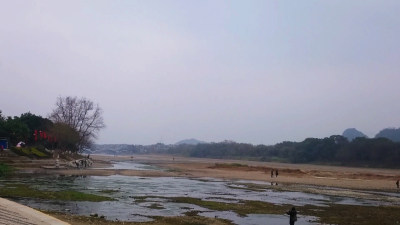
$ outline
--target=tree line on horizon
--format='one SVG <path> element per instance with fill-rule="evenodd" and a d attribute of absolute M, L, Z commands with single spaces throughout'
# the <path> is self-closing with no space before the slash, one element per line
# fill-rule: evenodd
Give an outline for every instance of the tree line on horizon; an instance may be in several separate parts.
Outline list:
<path fill-rule="evenodd" d="M 301 142 L 292 142 L 288 141 L 269 146 L 265 145 L 255 145 L 243 143 L 228 142 L 212 143 L 202 143 L 195 145 L 182 144 L 180 145 L 170 145 L 167 149 L 153 148 L 148 149 L 147 153 L 163 153 L 193 157 L 225 159 L 244 159 L 262 161 L 272 161 L 292 163 L 302 163 L 323 164 L 349 166 L 383 167 L 394 168 L 400 168 L 400 143 L 392 141 L 386 138 L 372 138 L 372 139 L 360 137 L 350 141 L 347 138 L 340 135 L 334 135 L 323 139 L 315 138 L 308 138 Z"/>
<path fill-rule="evenodd" d="M 59 97 L 56 102 L 56 106 L 47 118 L 27 112 L 17 116 L 4 116 L 0 109 L 0 138 L 7 138 L 11 147 L 15 146 L 21 141 L 30 146 L 36 146 L 49 149 L 55 149 L 63 151 L 80 152 L 87 148 L 91 147 L 98 131 L 105 126 L 103 120 L 101 108 L 86 98 L 68 97 Z"/>

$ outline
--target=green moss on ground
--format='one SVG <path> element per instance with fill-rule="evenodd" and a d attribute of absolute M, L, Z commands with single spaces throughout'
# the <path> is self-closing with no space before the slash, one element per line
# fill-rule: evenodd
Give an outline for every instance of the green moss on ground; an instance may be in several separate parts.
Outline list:
<path fill-rule="evenodd" d="M 349 225 L 389 225 L 400 224 L 400 206 L 366 206 L 346 205 L 332 204 L 327 207 L 320 207 L 308 205 L 298 208 L 302 214 L 310 215 L 318 217 L 320 223 L 326 224 Z"/>
<path fill-rule="evenodd" d="M 400 224 L 400 206 L 363 206 L 347 205 L 331 204 L 326 206 L 320 206 L 308 205 L 296 207 L 300 216 L 312 216 L 317 218 L 317 223 L 324 224 L 349 225 L 389 225 Z M 232 211 L 242 216 L 249 214 L 271 214 L 282 215 L 292 207 L 289 205 L 279 205 L 258 201 L 241 201 L 238 203 L 228 203 L 212 201 L 205 201 L 200 199 L 187 197 L 176 197 L 170 198 L 159 196 L 142 196 L 137 198 L 144 201 L 149 197 L 154 198 L 154 197 L 167 199 L 173 202 L 180 203 L 194 204 L 211 210 L 220 211 Z M 198 211 L 188 211 L 185 216 L 173 217 L 152 217 L 155 221 L 147 222 L 129 223 L 125 222 L 125 224 L 141 224 L 145 225 L 174 224 L 181 225 L 185 224 L 190 225 L 213 224 L 233 224 L 229 221 L 216 218 L 209 218 L 198 216 Z M 102 221 L 106 224 L 122 224 L 115 222 L 109 223 L 105 220 L 97 219 L 98 221 Z M 80 217 L 84 220 L 94 220 L 92 218 Z M 75 218 L 81 218 L 76 216 L 72 216 Z"/>
<path fill-rule="evenodd" d="M 164 209 L 164 208 L 161 204 L 155 203 L 154 203 L 149 206 L 148 207 L 148 208 L 153 209 Z"/>
<path fill-rule="evenodd" d="M 9 184 L 0 188 L 0 197 L 7 197 L 11 198 L 16 197 L 35 198 L 42 199 L 58 200 L 73 201 L 91 201 L 95 202 L 106 201 L 110 201 L 115 200 L 108 197 L 80 192 L 71 190 L 65 191 L 47 191 L 39 190 L 35 189 L 23 184 Z"/>
<path fill-rule="evenodd" d="M 324 224 L 351 225 L 387 225 L 400 224 L 400 206 L 361 206 L 349 205 L 331 204 L 327 206 L 315 206 L 309 205 L 296 207 L 300 215 L 313 216 L 318 218 L 318 222 Z M 289 205 L 275 205 L 275 204 L 258 201 L 241 201 L 238 203 L 229 203 L 210 201 L 205 201 L 200 199 L 187 197 L 170 198 L 173 202 L 193 204 L 216 211 L 233 211 L 242 216 L 249 214 L 273 214 L 282 215 L 292 207 Z"/>
<path fill-rule="evenodd" d="M 270 203 L 258 201 L 241 201 L 238 203 L 229 203 L 213 201 L 207 201 L 195 198 L 185 197 L 174 197 L 170 199 L 174 202 L 181 203 L 185 203 L 197 205 L 209 209 L 219 211 L 234 211 L 239 215 L 244 216 L 248 214 L 281 214 L 287 211 L 290 206 L 286 205 L 277 205 Z"/>

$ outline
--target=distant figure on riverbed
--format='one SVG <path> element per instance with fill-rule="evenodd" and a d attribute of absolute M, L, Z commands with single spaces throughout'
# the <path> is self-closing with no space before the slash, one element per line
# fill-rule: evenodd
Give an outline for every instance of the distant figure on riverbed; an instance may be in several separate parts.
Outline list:
<path fill-rule="evenodd" d="M 290 217 L 289 221 L 290 223 L 288 224 L 293 225 L 294 225 L 297 220 L 297 212 L 295 208 L 296 207 L 291 207 L 293 208 L 289 211 L 285 213 L 288 214 Z"/>
<path fill-rule="evenodd" d="M 275 177 L 278 177 L 278 170 L 275 170 Z"/>
<path fill-rule="evenodd" d="M 397 189 L 399 189 L 399 180 L 397 180 L 396 185 L 397 185 Z"/>
<path fill-rule="evenodd" d="M 274 170 L 272 168 L 271 173 L 271 178 L 273 178 Z"/>

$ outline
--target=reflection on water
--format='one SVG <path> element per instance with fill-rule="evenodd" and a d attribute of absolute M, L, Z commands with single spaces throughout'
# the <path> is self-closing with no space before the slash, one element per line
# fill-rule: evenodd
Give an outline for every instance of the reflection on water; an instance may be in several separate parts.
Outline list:
<path fill-rule="evenodd" d="M 235 223 L 247 225 L 254 224 L 288 224 L 288 218 L 282 211 L 282 215 L 251 214 L 246 217 L 240 217 L 233 212 L 227 211 L 214 211 L 191 204 L 173 203 L 164 198 L 156 197 L 190 197 L 213 201 L 234 202 L 241 200 L 252 200 L 268 202 L 278 204 L 286 204 L 300 206 L 307 204 L 318 205 L 324 205 L 328 203 L 373 204 L 377 202 L 356 199 L 333 197 L 299 192 L 275 191 L 267 187 L 271 184 L 267 182 L 238 181 L 234 182 L 218 179 L 196 179 L 169 177 L 143 177 L 115 175 L 111 176 L 41 176 L 25 178 L 8 178 L 8 180 L 1 180 L 0 184 L 7 182 L 27 184 L 41 190 L 72 190 L 109 196 L 118 201 L 92 202 L 55 201 L 31 199 L 13 199 L 29 206 L 46 210 L 67 211 L 75 214 L 84 215 L 95 213 L 106 216 L 109 220 L 140 221 L 148 221 L 153 220 L 148 216 L 179 216 L 186 212 L 195 210 L 200 212 L 199 215 L 229 219 Z M 144 164 L 134 165 L 130 162 L 118 163 L 117 168 L 143 168 Z M 296 225 L 313 224 L 308 222 L 314 218 L 300 216 Z M 255 191 L 245 187 L 245 183 L 253 183 L 266 186 Z M 140 196 L 150 196 L 145 201 L 141 201 Z M 151 207 L 155 203 L 158 207 Z"/>

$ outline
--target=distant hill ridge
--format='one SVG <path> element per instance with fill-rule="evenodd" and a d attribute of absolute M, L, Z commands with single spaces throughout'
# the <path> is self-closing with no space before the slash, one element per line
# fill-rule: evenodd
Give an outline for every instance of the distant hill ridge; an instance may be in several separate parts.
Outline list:
<path fill-rule="evenodd" d="M 400 142 L 400 128 L 384 128 L 386 129 L 382 129 L 378 134 L 376 134 L 374 138 L 385 138 L 390 140 L 394 142 Z M 368 136 L 354 128 L 348 128 L 343 132 L 342 136 L 345 137 L 350 141 L 354 140 L 354 139 L 359 137 L 368 138 Z"/>
<path fill-rule="evenodd" d="M 191 145 L 203 144 L 207 142 L 202 141 L 192 138 L 190 139 L 185 139 L 180 141 L 174 144 L 176 145 L 180 145 L 184 144 Z"/>
<path fill-rule="evenodd" d="M 350 142 L 351 141 L 356 138 L 361 137 L 368 138 L 368 136 L 354 128 L 349 128 L 347 129 L 343 132 L 342 136 L 347 138 Z"/>
<path fill-rule="evenodd" d="M 400 128 L 387 128 L 382 130 L 374 137 L 377 138 L 386 138 L 392 140 L 394 142 L 400 142 Z"/>

